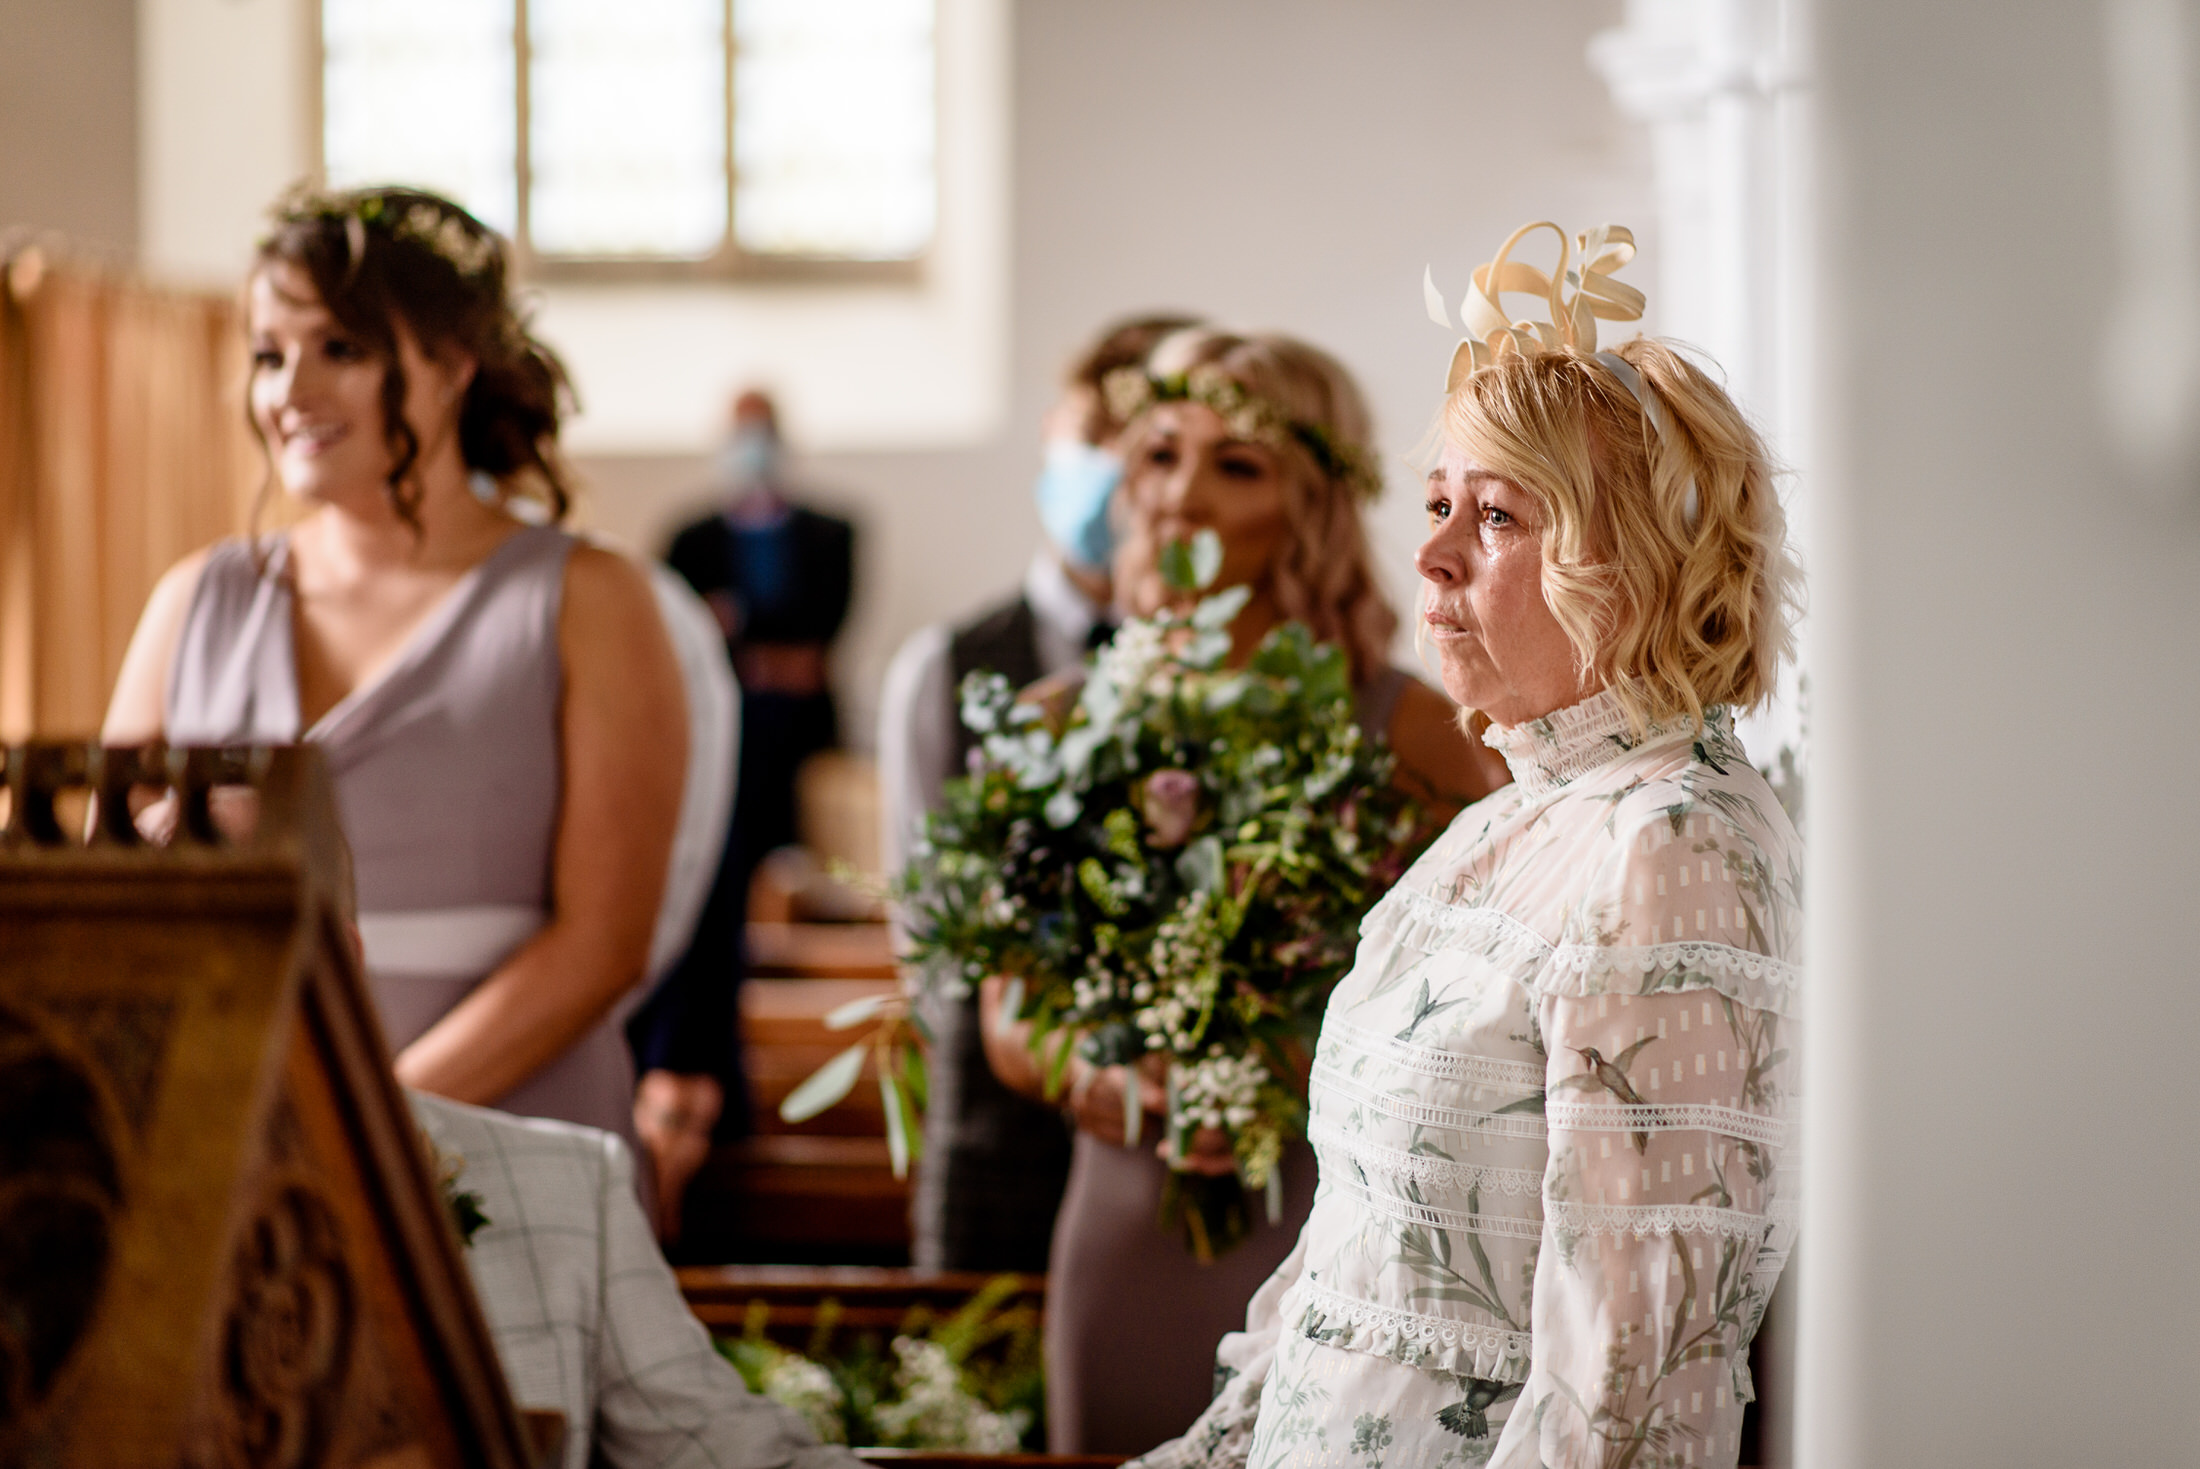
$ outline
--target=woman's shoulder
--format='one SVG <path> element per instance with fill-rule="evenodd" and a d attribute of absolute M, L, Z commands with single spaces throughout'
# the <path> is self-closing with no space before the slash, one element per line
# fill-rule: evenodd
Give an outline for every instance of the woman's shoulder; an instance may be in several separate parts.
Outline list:
<path fill-rule="evenodd" d="M 1754 1004 L 1774 1003 L 1758 982 L 1772 973 L 1785 993 L 1801 951 L 1802 846 L 1774 792 L 1732 739 L 1713 728 L 1662 751 L 1615 763 L 1610 776 L 1569 793 L 1577 830 L 1603 850 L 1601 859 L 1574 847 L 1572 859 L 1589 876 L 1579 901 L 1571 906 L 1560 944 L 1582 950 L 1574 960 L 1595 967 L 1585 955 L 1592 950 L 1632 954 L 1634 967 L 1668 988 L 1689 988 L 1688 974 L 1736 969 L 1751 981 L 1748 993 L 1727 991 Z"/>
<path fill-rule="evenodd" d="M 638 556 L 617 545 L 559 528 L 546 527 L 520 534 L 537 536 L 536 553 L 554 562 L 562 560 L 562 576 L 567 602 L 579 601 L 583 612 L 608 611 L 655 603 L 650 575 Z"/>
<path fill-rule="evenodd" d="M 1764 775 L 1751 762 L 1728 722 L 1717 716 L 1692 734 L 1616 762 L 1607 778 L 1587 783 L 1571 794 L 1597 808 L 1606 831 L 1621 844 L 1646 851 L 1671 839 L 1737 840 L 1768 850 L 1800 849 L 1800 840 L 1786 811 Z"/>
<path fill-rule="evenodd" d="M 622 679 L 646 665 L 678 682 L 678 657 L 649 574 L 636 558 L 621 549 L 578 537 L 568 536 L 563 569 L 563 595 L 558 636 L 568 669 L 590 678 L 610 665 Z M 646 651 L 662 656 L 642 656 Z"/>

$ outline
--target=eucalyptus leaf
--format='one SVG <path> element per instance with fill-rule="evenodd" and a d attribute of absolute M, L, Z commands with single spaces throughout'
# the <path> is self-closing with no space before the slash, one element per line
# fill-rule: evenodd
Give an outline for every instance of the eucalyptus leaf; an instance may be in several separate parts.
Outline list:
<path fill-rule="evenodd" d="M 1217 680 L 1206 692 L 1204 702 L 1205 710 L 1211 714 L 1224 713 L 1239 703 L 1245 696 L 1250 686 L 1250 680 L 1241 674 Z"/>
<path fill-rule="evenodd" d="M 888 992 L 860 997 L 838 1006 L 826 1014 L 822 1023 L 826 1029 L 836 1031 L 848 1029 L 874 1017 L 898 996 Z"/>
<path fill-rule="evenodd" d="M 1127 1065 L 1124 1069 L 1123 1111 L 1125 1146 L 1136 1148 L 1141 1140 L 1143 1112 L 1136 1071 Z"/>
<path fill-rule="evenodd" d="M 902 1092 L 891 1071 L 882 1067 L 878 1072 L 893 1176 L 898 1180 L 907 1179 L 910 1157 L 910 1131 Z"/>
<path fill-rule="evenodd" d="M 903 1082 L 906 1092 L 914 1110 L 920 1114 L 929 1109 L 929 1072 L 922 1047 L 906 1046 L 903 1050 Z"/>
<path fill-rule="evenodd" d="M 1192 625 L 1202 630 L 1217 630 L 1227 628 L 1250 599 L 1251 587 L 1240 584 L 1205 598 L 1195 608 L 1191 616 Z"/>
<path fill-rule="evenodd" d="M 782 1121 L 797 1125 L 814 1117 L 836 1105 L 850 1093 L 859 1078 L 868 1048 L 867 1043 L 858 1042 L 835 1056 L 793 1089 L 782 1102 L 779 1110 Z"/>
<path fill-rule="evenodd" d="M 1219 534 L 1211 528 L 1204 528 L 1194 536 L 1190 550 L 1194 588 L 1204 588 L 1212 583 L 1220 571 L 1223 561 L 1223 547 Z"/>
<path fill-rule="evenodd" d="M 1192 548 L 1180 539 L 1166 544 L 1159 553 L 1158 569 L 1165 583 L 1172 591 L 1185 592 L 1197 590 L 1199 584 L 1196 580 Z"/>
<path fill-rule="evenodd" d="M 1178 879 L 1195 892 L 1218 893 L 1222 885 L 1224 861 L 1221 843 L 1214 835 L 1207 835 L 1188 845 L 1176 859 L 1175 868 Z"/>
<path fill-rule="evenodd" d="M 1043 1087 L 1043 1094 L 1050 1103 L 1060 1096 L 1063 1082 L 1074 1047 L 1066 1042 L 1056 1046 L 1047 1066 Z"/>
<path fill-rule="evenodd" d="M 1231 646 L 1230 638 L 1226 632 L 1215 630 L 1199 633 L 1187 643 L 1181 654 L 1184 662 L 1200 668 L 1212 668 L 1226 656 Z"/>

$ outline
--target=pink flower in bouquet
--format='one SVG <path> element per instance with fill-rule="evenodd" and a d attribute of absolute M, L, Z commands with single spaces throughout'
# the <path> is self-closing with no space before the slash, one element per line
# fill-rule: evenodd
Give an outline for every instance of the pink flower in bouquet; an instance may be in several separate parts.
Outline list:
<path fill-rule="evenodd" d="M 1166 769 L 1155 772 L 1146 778 L 1141 792 L 1140 809 L 1148 829 L 1148 838 L 1153 847 L 1164 849 L 1182 846 L 1188 840 L 1198 816 L 1201 789 L 1198 777 L 1183 769 Z"/>

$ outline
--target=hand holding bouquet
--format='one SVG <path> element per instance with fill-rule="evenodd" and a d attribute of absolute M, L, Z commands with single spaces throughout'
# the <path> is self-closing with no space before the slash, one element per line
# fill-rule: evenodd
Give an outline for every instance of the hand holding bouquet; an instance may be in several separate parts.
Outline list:
<path fill-rule="evenodd" d="M 1006 976 L 1006 1016 L 1029 1022 L 1050 1097 L 1060 1095 L 1072 1051 L 1096 1067 L 1166 1064 L 1166 1155 L 1181 1159 L 1202 1129 L 1227 1137 L 1234 1174 L 1174 1173 L 1164 1207 L 1203 1259 L 1245 1236 L 1249 1191 L 1280 1207 L 1279 1162 L 1286 1139 L 1304 1135 L 1304 1073 L 1330 991 L 1352 962 L 1360 918 L 1434 834 L 1420 808 L 1389 784 L 1392 756 L 1360 733 L 1346 656 L 1293 623 L 1273 629 L 1243 668 L 1228 668 L 1229 626 L 1248 596 L 1243 587 L 1206 598 L 1191 611 L 1128 622 L 1090 664 L 1081 688 L 1052 701 L 1021 696 L 997 675 L 974 675 L 962 688 L 962 719 L 983 741 L 971 775 L 950 783 L 900 884 L 920 983 L 961 992 L 991 976 Z M 896 1018 L 878 1040 L 890 1130 L 909 1144 L 899 1093 L 923 1074 L 909 1055 L 910 1031 Z M 1171 578 L 1186 589 L 1219 558 L 1219 546 L 1171 547 Z M 1140 1088 L 1126 1076 L 1124 1134 L 1135 1145 L 1141 1130 Z"/>

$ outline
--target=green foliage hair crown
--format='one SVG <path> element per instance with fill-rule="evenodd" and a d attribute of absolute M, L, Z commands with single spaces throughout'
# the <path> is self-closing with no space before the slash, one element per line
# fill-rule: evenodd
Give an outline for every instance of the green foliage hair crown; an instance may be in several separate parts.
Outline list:
<path fill-rule="evenodd" d="M 1124 367 L 1107 374 L 1102 389 L 1111 414 L 1126 425 L 1161 402 L 1192 402 L 1208 408 L 1222 418 L 1232 437 L 1278 450 L 1296 446 L 1308 454 L 1322 474 L 1346 487 L 1356 498 L 1370 502 L 1379 497 L 1383 482 L 1370 454 L 1358 446 L 1341 443 L 1324 424 L 1294 419 L 1271 401 L 1249 392 L 1219 366 L 1207 362 L 1182 373 L 1157 378 L 1139 367 Z"/>

